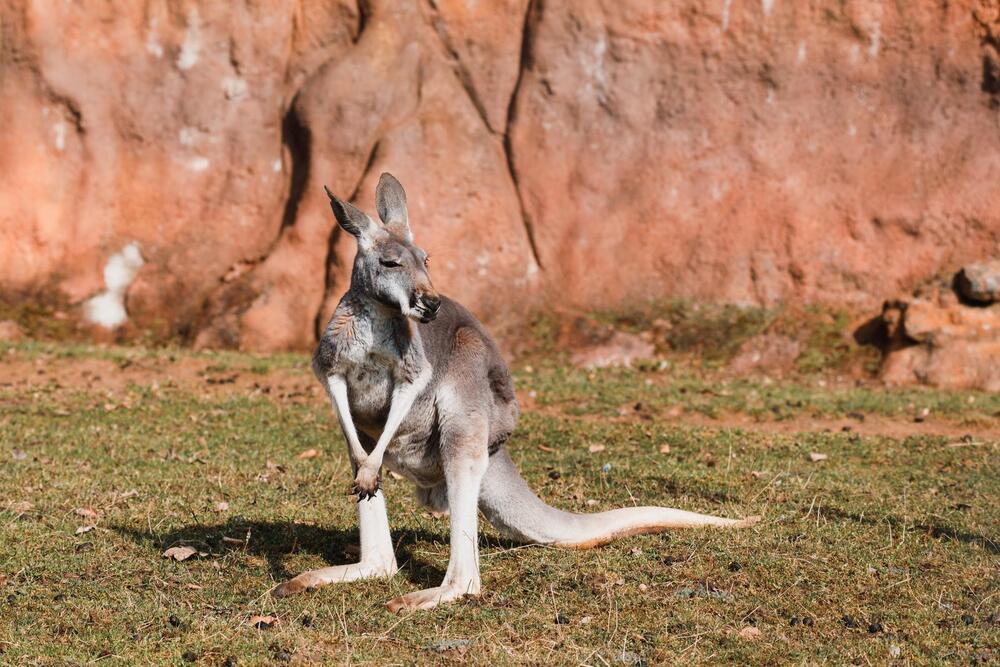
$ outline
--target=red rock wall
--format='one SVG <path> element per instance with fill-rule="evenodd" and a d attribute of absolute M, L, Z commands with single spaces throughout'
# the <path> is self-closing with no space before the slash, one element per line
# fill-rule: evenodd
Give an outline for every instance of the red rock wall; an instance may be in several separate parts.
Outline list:
<path fill-rule="evenodd" d="M 135 241 L 145 262 L 123 292 L 131 329 L 183 334 L 198 345 L 272 349 L 308 347 L 345 286 L 354 247 L 334 226 L 321 184 L 370 208 L 378 173 L 389 169 L 406 185 L 417 240 L 430 252 L 436 285 L 498 326 L 547 305 L 605 309 L 654 295 L 768 304 L 785 299 L 871 304 L 938 271 L 999 252 L 1000 229 L 1000 4 L 993 0 L 897 3 L 855 0 L 807 3 L 784 0 L 603 1 L 483 0 L 114 3 L 0 0 L 0 288 L 8 298 L 48 291 L 79 305 L 103 290 L 108 259 Z"/>

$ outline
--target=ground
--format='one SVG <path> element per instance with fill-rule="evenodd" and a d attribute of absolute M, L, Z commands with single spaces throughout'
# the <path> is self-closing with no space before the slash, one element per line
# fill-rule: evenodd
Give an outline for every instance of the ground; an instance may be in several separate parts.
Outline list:
<path fill-rule="evenodd" d="M 690 663 L 884 663 L 894 658 L 913 663 L 996 661 L 1000 645 L 1000 469 L 1000 397 L 984 393 L 888 388 L 829 372 L 799 373 L 783 380 L 727 377 L 722 370 L 674 359 L 631 370 L 581 371 L 549 357 L 514 364 L 523 417 L 509 447 L 523 474 L 546 501 L 582 513 L 631 504 L 660 504 L 734 517 L 761 514 L 763 523 L 740 532 L 700 530 L 628 538 L 599 549 L 580 552 L 512 544 L 482 523 L 482 596 L 430 611 L 395 617 L 383 605 L 394 596 L 439 582 L 447 562 L 447 522 L 417 507 L 407 482 L 385 480 L 400 569 L 394 579 L 322 588 L 304 596 L 275 600 L 267 593 L 277 583 L 303 570 L 355 559 L 357 538 L 345 447 L 304 355 L 260 356 L 30 342 L 0 347 L 0 664 L 400 664 L 454 662 L 612 665 Z M 188 546 L 197 552 L 181 562 L 162 556 L 166 549 Z"/>

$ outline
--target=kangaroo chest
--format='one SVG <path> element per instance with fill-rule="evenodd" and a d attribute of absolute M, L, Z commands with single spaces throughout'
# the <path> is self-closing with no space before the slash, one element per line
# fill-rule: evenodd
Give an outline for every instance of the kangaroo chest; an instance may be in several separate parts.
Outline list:
<path fill-rule="evenodd" d="M 387 360 L 372 356 L 347 365 L 345 369 L 345 376 L 351 413 L 357 425 L 369 433 L 376 429 L 380 431 L 387 417 L 391 403 L 395 380 L 392 366 Z"/>

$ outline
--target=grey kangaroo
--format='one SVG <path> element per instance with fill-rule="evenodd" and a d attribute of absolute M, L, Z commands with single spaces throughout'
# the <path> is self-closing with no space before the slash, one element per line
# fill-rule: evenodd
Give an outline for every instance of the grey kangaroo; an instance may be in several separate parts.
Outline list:
<path fill-rule="evenodd" d="M 336 221 L 358 241 L 350 287 L 339 303 L 314 354 L 313 370 L 327 391 L 345 437 L 354 474 L 361 547 L 360 562 L 305 572 L 273 589 L 278 598 L 331 583 L 392 576 L 397 569 L 380 479 L 382 465 L 414 482 L 420 503 L 450 515 L 450 558 L 442 585 L 404 595 L 388 602 L 389 611 L 427 609 L 480 591 L 477 509 L 505 536 L 518 541 L 576 548 L 593 547 L 623 536 L 683 527 L 714 526 L 736 528 L 754 524 L 758 517 L 736 520 L 659 507 L 632 507 L 586 515 L 564 512 L 547 505 L 528 488 L 504 446 L 520 416 L 510 373 L 491 337 L 469 310 L 434 291 L 427 268 L 427 254 L 413 243 L 404 190 L 392 175 L 383 173 L 376 188 L 376 206 L 382 224 L 327 191 Z"/>

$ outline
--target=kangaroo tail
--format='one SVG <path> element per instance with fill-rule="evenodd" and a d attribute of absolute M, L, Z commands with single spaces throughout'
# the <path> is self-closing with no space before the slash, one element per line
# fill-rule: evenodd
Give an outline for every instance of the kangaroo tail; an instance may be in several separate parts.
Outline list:
<path fill-rule="evenodd" d="M 579 514 L 562 511 L 548 505 L 535 495 L 520 475 L 506 449 L 502 448 L 490 457 L 490 464 L 482 483 L 479 504 L 480 509 L 493 526 L 509 538 L 528 543 L 539 543 L 581 549 L 596 547 L 621 537 L 638 534 L 659 532 L 667 529 L 706 526 L 740 528 L 752 525 L 760 519 L 756 516 L 738 520 L 661 507 L 632 507 L 591 514 Z"/>

